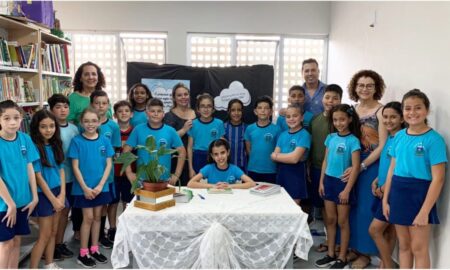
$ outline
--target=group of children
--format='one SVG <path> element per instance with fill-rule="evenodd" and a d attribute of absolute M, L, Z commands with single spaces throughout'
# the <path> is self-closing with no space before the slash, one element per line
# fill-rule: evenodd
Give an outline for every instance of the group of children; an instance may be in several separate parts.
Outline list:
<path fill-rule="evenodd" d="M 265 96 L 256 99 L 254 111 L 258 121 L 247 126 L 242 120 L 244 106 L 240 100 L 231 100 L 228 105 L 228 118 L 225 123 L 214 117 L 214 98 L 208 94 L 198 95 L 196 102 L 197 118 L 192 121 L 186 150 L 175 129 L 164 123 L 163 103 L 152 96 L 146 85 L 136 84 L 130 90 L 130 101 L 119 101 L 113 105 L 115 121 L 107 118 L 110 105 L 106 92 L 99 90 L 93 92 L 90 99 L 91 105 L 81 113 L 78 127 L 68 122 L 69 102 L 65 96 L 57 94 L 48 99 L 50 110 L 43 109 L 34 114 L 31 123 L 31 137 L 19 131 L 22 114 L 21 108 L 11 101 L 0 102 L 0 233 L 0 268 L 17 267 L 21 235 L 29 233 L 28 217 L 31 213 L 39 218 L 39 238 L 32 251 L 30 267 L 37 268 L 43 254 L 46 268 L 59 268 L 53 261 L 55 247 L 70 255 L 62 241 L 70 207 L 81 208 L 82 217 L 80 249 L 77 262 L 84 267 L 95 267 L 97 263 L 107 263 L 107 258 L 100 252 L 99 243 L 105 236 L 105 220 L 108 213 L 110 226 L 108 241 L 114 241 L 117 206 L 120 201 L 130 202 L 134 195 L 130 193 L 131 182 L 136 180 L 135 167 L 126 167 L 126 175 L 120 175 L 121 164 L 113 164 L 114 157 L 144 144 L 147 136 L 154 136 L 158 146 L 177 149 L 177 162 L 172 174 L 166 173 L 162 178 L 174 185 L 179 181 L 187 155 L 190 179 L 188 186 L 194 188 L 248 188 L 255 185 L 255 181 L 275 183 L 282 185 L 297 204 L 308 198 L 316 205 L 324 204 L 324 222 L 326 226 L 328 250 L 327 256 L 315 263 L 320 267 L 343 268 L 346 264 L 346 255 L 351 235 L 349 220 L 350 208 L 361 200 L 354 188 L 360 169 L 360 141 L 361 131 L 358 115 L 352 106 L 341 104 L 342 90 L 338 85 L 327 85 L 323 98 L 324 112 L 313 117 L 311 113 L 304 111 L 305 89 L 294 85 L 289 91 L 289 105 L 278 119 L 277 124 L 272 123 L 273 105 L 272 98 Z M 429 223 L 439 223 L 434 205 L 442 187 L 446 161 L 445 144 L 441 136 L 427 125 L 426 119 L 430 105 L 426 96 L 418 90 L 412 90 L 405 95 L 401 103 L 392 102 L 383 107 L 382 115 L 389 134 L 380 159 L 380 169 L 377 180 L 373 184 L 373 194 L 378 198 L 373 205 L 374 219 L 369 230 L 379 249 L 384 267 L 392 267 L 390 258 L 393 248 L 392 238 L 386 236 L 386 232 L 394 232 L 390 223 L 395 224 L 400 245 L 400 265 L 412 267 L 410 258 L 424 256 L 428 249 L 417 251 L 417 241 L 425 241 L 429 236 Z M 150 158 L 146 152 L 137 149 L 138 165 Z M 168 156 L 159 160 L 170 171 L 172 157 Z M 339 237 L 340 250 L 338 256 L 334 254 L 338 227 L 340 232 Z M 353 169 L 348 177 L 342 177 L 349 166 Z M 427 263 L 419 260 L 419 266 L 427 267 Z"/>

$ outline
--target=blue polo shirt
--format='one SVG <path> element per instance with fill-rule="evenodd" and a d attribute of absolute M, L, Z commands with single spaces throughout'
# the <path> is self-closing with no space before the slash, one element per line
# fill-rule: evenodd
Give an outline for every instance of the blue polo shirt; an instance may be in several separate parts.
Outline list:
<path fill-rule="evenodd" d="M 209 164 L 204 167 L 200 170 L 201 175 L 202 173 L 203 178 L 207 179 L 209 184 L 215 184 L 219 182 L 226 182 L 230 184 L 234 184 L 237 180 L 241 179 L 242 175 L 244 174 L 242 170 L 240 168 L 233 164 L 228 164 L 228 168 L 224 169 L 219 169 L 215 163 L 211 164 Z"/>
<path fill-rule="evenodd" d="M 131 119 L 130 120 L 130 124 L 134 127 L 135 127 L 140 124 L 143 124 L 148 122 L 147 114 L 145 109 L 141 110 L 134 109 L 133 111 L 133 115 Z"/>
<path fill-rule="evenodd" d="M 305 106 L 305 111 L 309 111 L 314 115 L 316 115 L 324 111 L 324 108 L 322 102 L 323 96 L 325 91 L 326 85 L 319 80 L 318 84 L 319 82 L 318 88 L 315 92 L 313 97 L 310 96 L 305 84 L 303 84 L 303 88 L 306 90 L 305 93 L 305 101 L 304 108 Z"/>
<path fill-rule="evenodd" d="M 272 123 L 265 126 L 259 126 L 256 122 L 247 127 L 244 136 L 244 140 L 250 142 L 251 146 L 251 150 L 249 156 L 248 171 L 268 174 L 272 173 L 276 173 L 276 163 L 273 162 L 270 157 L 276 146 L 276 143 L 280 134 L 280 130 L 279 127 Z"/>
<path fill-rule="evenodd" d="M 223 121 L 219 119 L 215 118 L 208 122 L 204 122 L 197 118 L 193 121 L 192 128 L 188 132 L 188 136 L 193 137 L 193 150 L 198 150 L 207 151 L 211 142 L 220 138 L 225 135 L 224 125 Z"/>
<path fill-rule="evenodd" d="M 303 161 L 307 159 L 309 151 L 311 144 L 311 136 L 308 131 L 303 128 L 293 133 L 286 131 L 282 132 L 277 141 L 277 145 L 280 149 L 280 153 L 290 153 L 294 151 L 298 147 L 304 148 L 306 150 L 301 160 Z"/>
<path fill-rule="evenodd" d="M 344 172 L 348 167 L 352 166 L 352 152 L 360 150 L 360 142 L 357 137 L 352 134 L 351 133 L 345 136 L 342 136 L 337 133 L 333 133 L 328 135 L 325 141 L 325 145 L 328 149 L 327 163 L 327 167 L 325 173 L 329 176 L 340 178 Z"/>
<path fill-rule="evenodd" d="M 45 151 L 47 160 L 51 167 L 44 166 L 40 160 L 33 161 L 33 165 L 35 172 L 40 172 L 43 178 L 47 184 L 50 189 L 52 189 L 61 185 L 60 169 L 62 168 L 63 164 L 57 164 L 54 155 L 53 150 L 51 145 L 45 145 Z M 37 191 L 42 193 L 42 189 L 37 184 Z"/>

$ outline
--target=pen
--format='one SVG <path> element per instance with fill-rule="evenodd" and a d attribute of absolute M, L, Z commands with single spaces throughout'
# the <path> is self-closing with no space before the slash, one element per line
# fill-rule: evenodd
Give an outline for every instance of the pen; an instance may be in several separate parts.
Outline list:
<path fill-rule="evenodd" d="M 200 194 L 197 195 L 203 200 L 205 200 L 205 197 L 204 197 Z"/>

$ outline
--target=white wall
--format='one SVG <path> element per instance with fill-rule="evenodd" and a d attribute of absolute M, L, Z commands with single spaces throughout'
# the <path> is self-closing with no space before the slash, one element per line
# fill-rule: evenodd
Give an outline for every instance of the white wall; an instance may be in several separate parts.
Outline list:
<path fill-rule="evenodd" d="M 89 2 L 55 1 L 54 5 L 57 17 L 61 20 L 62 30 L 88 30 L 109 31 L 113 30 L 130 31 L 162 31 L 168 33 L 168 63 L 179 64 L 186 64 L 186 36 L 188 32 L 233 33 L 304 34 L 329 34 L 330 2 L 324 2 L 107 2 Z"/>
<path fill-rule="evenodd" d="M 450 103 L 449 85 L 450 65 L 450 2 L 333 2 L 331 10 L 328 77 L 328 83 L 337 83 L 346 89 L 348 83 L 352 75 L 361 69 L 372 69 L 380 73 L 388 86 L 382 102 L 387 102 L 394 99 L 399 100 L 405 92 L 413 88 L 418 88 L 426 92 L 431 101 L 432 110 L 430 115 L 431 125 L 441 133 L 450 145 L 450 131 L 449 127 Z M 450 237 L 449 206 L 450 193 L 446 184 L 438 203 L 441 225 L 435 228 L 431 242 L 433 267 L 441 268 L 450 266 L 450 260 L 448 256 L 450 248 Z M 377 14 L 377 22 L 373 28 L 369 27 L 373 20 L 375 10 Z"/>

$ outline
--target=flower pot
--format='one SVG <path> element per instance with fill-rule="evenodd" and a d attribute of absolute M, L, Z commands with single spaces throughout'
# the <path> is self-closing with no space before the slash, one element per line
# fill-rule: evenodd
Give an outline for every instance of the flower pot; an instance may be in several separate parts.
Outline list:
<path fill-rule="evenodd" d="M 142 182 L 143 186 L 143 189 L 149 191 L 156 192 L 161 191 L 167 188 L 168 182 L 166 181 L 162 181 L 154 183 L 147 182 L 143 181 L 145 182 Z"/>

